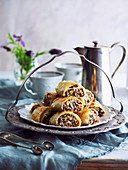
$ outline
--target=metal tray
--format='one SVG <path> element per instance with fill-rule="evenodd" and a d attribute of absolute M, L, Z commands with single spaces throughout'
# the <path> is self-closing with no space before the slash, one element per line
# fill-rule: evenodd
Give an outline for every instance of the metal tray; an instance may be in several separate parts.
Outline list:
<path fill-rule="evenodd" d="M 30 122 L 21 118 L 18 112 L 18 110 L 25 107 L 25 105 L 23 105 L 21 106 L 15 107 L 10 110 L 7 114 L 6 117 L 7 121 L 8 121 L 13 125 L 17 127 L 21 128 L 38 132 L 45 133 L 50 133 L 60 135 L 82 135 L 95 134 L 103 132 L 105 132 L 116 129 L 120 127 L 124 124 L 125 124 L 126 120 L 125 116 L 119 111 L 111 107 L 108 108 L 112 111 L 110 112 L 115 112 L 116 115 L 111 119 L 113 120 L 108 121 L 108 122 L 101 125 L 96 126 L 91 128 L 73 129 L 63 129 L 57 128 L 57 126 L 53 128 L 54 127 L 44 127 L 40 125 Z"/>

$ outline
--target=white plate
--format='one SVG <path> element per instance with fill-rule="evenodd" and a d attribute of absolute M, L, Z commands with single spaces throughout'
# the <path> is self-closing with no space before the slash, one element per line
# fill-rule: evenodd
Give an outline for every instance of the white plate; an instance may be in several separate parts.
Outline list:
<path fill-rule="evenodd" d="M 104 116 L 99 118 L 99 122 L 95 123 L 96 124 L 86 126 L 74 127 L 68 127 L 70 128 L 56 126 L 52 125 L 43 124 L 43 123 L 36 122 L 33 120 L 32 119 L 31 114 L 29 112 L 31 108 L 34 103 L 33 103 L 29 105 L 25 105 L 25 107 L 21 109 L 18 110 L 18 112 L 21 118 L 22 118 L 29 121 L 34 123 L 37 124 L 42 125 L 44 127 L 49 127 L 63 129 L 74 129 L 72 130 L 76 129 L 80 129 L 89 128 L 100 125 L 106 123 L 111 120 L 112 120 L 112 118 L 117 114 L 114 112 L 112 112 L 110 108 L 106 107 L 103 106 L 105 111 L 105 115 Z"/>

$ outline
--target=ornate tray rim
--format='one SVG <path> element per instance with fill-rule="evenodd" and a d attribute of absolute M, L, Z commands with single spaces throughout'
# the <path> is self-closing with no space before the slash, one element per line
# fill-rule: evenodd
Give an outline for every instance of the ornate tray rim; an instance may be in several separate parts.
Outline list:
<path fill-rule="evenodd" d="M 59 135 L 84 135 L 95 134 L 105 132 L 116 129 L 122 126 L 122 125 L 126 123 L 126 118 L 123 114 L 123 113 L 111 107 L 107 107 L 112 110 L 111 111 L 116 113 L 116 115 L 111 120 L 106 123 L 96 126 L 88 128 L 76 129 L 75 130 L 71 129 L 60 129 L 53 127 L 55 128 L 49 127 L 44 127 L 41 125 L 36 125 L 35 123 L 29 122 L 28 121 L 21 118 L 18 112 L 18 110 L 24 107 L 25 107 L 25 105 L 21 105 L 13 108 L 8 112 L 6 116 L 6 120 L 12 124 L 13 125 L 17 127 L 22 128 L 28 130 L 30 130 L 42 133 L 49 133 Z"/>

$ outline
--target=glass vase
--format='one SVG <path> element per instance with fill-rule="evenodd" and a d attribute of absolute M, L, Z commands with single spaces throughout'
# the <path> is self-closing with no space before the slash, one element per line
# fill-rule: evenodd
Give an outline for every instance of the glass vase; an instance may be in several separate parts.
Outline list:
<path fill-rule="evenodd" d="M 14 67 L 14 76 L 16 84 L 17 85 L 21 85 L 23 81 L 27 76 L 29 72 L 31 72 L 35 67 L 35 63 L 34 66 L 29 70 L 25 70 L 23 66 L 19 64 L 19 63 L 16 59 Z"/>

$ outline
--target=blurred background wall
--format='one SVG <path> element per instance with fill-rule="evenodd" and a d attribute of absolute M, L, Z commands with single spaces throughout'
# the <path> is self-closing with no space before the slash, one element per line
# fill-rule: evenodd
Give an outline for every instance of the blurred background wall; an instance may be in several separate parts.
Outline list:
<path fill-rule="evenodd" d="M 48 50 L 52 48 L 58 48 L 62 50 L 73 50 L 74 47 L 91 45 L 94 40 L 99 41 L 101 45 L 111 46 L 114 42 L 120 41 L 128 47 L 128 0 L 88 0 L 35 0 L 0 0 L 0 45 L 8 39 L 8 32 L 12 34 L 23 35 L 23 40 L 25 41 L 27 49 L 31 49 L 35 52 L 39 52 L 44 50 Z M 0 71 L 12 71 L 14 68 L 14 61 L 15 57 L 11 54 L 1 49 L 0 54 Z M 50 70 L 54 69 L 54 64 L 57 62 L 65 62 L 65 60 L 68 62 L 81 62 L 79 58 L 68 55 L 57 60 L 44 69 L 48 69 Z M 121 57 L 121 50 L 117 49 L 112 54 L 110 58 L 111 66 L 112 71 L 118 63 Z M 126 59 L 125 62 L 121 67 L 118 72 L 117 77 L 120 72 L 126 74 Z M 50 56 L 43 56 L 39 58 L 39 62 L 45 62 Z"/>

